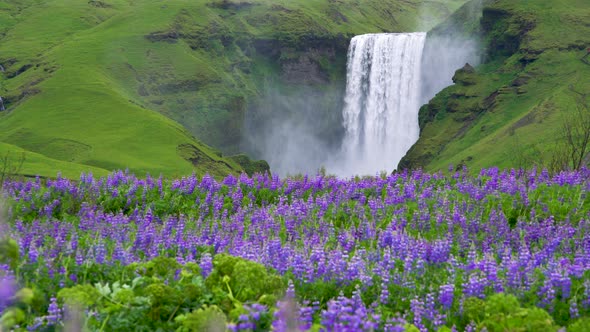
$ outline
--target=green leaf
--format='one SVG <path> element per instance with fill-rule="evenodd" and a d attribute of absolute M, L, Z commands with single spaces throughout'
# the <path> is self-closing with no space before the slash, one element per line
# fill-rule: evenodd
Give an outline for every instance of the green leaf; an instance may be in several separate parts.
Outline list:
<path fill-rule="evenodd" d="M 16 298 L 21 302 L 28 305 L 31 305 L 34 299 L 34 293 L 32 289 L 28 288 L 21 288 L 16 294 Z"/>
<path fill-rule="evenodd" d="M 16 325 L 18 325 L 23 322 L 24 322 L 25 318 L 25 314 L 21 309 L 17 308 L 11 308 L 6 311 L 0 318 L 0 327 L 3 327 L 7 329 L 10 329 Z"/>
<path fill-rule="evenodd" d="M 221 331 L 225 330 L 227 319 L 222 310 L 215 306 L 209 306 L 198 309 L 189 314 L 185 315 L 181 318 L 176 318 L 182 323 L 183 331 L 189 332 L 212 331 Z"/>
<path fill-rule="evenodd" d="M 0 264 L 5 264 L 9 265 L 12 270 L 15 270 L 18 265 L 19 257 L 19 251 L 17 242 L 13 239 L 9 238 L 4 238 L 0 237 Z"/>
<path fill-rule="evenodd" d="M 73 287 L 69 288 L 65 288 L 59 291 L 57 295 L 57 298 L 64 303 L 71 305 L 77 305 L 87 307 L 93 306 L 98 303 L 101 297 L 101 292 L 96 288 L 90 285 L 86 284 L 84 285 L 77 285 Z"/>

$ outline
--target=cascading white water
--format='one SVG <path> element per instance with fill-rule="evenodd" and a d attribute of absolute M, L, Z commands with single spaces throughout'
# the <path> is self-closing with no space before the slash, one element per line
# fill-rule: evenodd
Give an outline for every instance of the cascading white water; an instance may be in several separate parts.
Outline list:
<path fill-rule="evenodd" d="M 419 135 L 418 113 L 420 105 L 421 89 L 421 63 L 426 33 L 407 33 L 391 34 L 369 34 L 356 36 L 351 41 L 348 53 L 347 78 L 345 105 L 343 112 L 344 126 L 346 131 L 343 147 L 344 160 L 333 169 L 341 175 L 365 174 L 372 175 L 384 170 L 390 171 L 396 168 L 400 160 L 418 139 Z"/>

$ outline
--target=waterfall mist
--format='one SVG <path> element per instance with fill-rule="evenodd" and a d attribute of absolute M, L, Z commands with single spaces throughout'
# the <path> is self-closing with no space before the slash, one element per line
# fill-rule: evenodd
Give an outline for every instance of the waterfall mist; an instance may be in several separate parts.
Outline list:
<path fill-rule="evenodd" d="M 425 46 L 422 59 L 421 82 L 421 104 L 426 104 L 439 92 L 445 88 L 453 84 L 452 78 L 456 70 L 460 69 L 467 63 L 473 66 L 479 65 L 480 61 L 479 45 L 478 40 L 461 37 L 452 38 L 444 35 L 428 36 Z"/>
<path fill-rule="evenodd" d="M 243 150 L 251 155 L 268 161 L 272 172 L 280 175 L 316 173 L 321 167 L 325 167 L 328 173 L 341 176 L 374 175 L 382 171 L 391 172 L 419 137 L 418 115 L 421 105 L 425 104 L 444 88 L 452 84 L 453 73 L 468 63 L 476 67 L 480 62 L 480 45 L 475 38 L 482 1 L 471 1 L 460 9 L 449 21 L 426 33 L 391 33 L 362 35 L 352 38 L 348 52 L 346 82 L 332 82 L 319 88 L 311 86 L 299 86 L 288 92 L 274 88 L 267 88 L 262 99 L 247 112 Z M 466 25 L 473 27 L 466 30 Z"/>
<path fill-rule="evenodd" d="M 249 109 L 245 123 L 245 138 L 243 144 L 243 148 L 248 154 L 265 160 L 269 163 L 272 172 L 282 176 L 300 174 L 315 174 L 330 161 L 340 148 L 344 130 L 342 126 L 343 87 L 339 84 L 324 91 L 320 91 L 311 87 L 295 87 L 289 92 L 281 91 L 271 88 L 266 89 L 265 96 Z"/>
<path fill-rule="evenodd" d="M 452 78 L 456 70 L 460 69 L 467 63 L 475 67 L 481 60 L 481 47 L 477 32 L 482 11 L 484 0 L 471 0 L 465 4 L 446 21 L 428 32 L 422 59 L 422 72 L 421 103 L 425 104 L 444 88 L 453 84 Z"/>

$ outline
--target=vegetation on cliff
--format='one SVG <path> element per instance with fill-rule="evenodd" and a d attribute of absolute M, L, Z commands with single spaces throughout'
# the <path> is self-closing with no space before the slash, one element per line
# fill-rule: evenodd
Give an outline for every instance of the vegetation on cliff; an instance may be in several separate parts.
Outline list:
<path fill-rule="evenodd" d="M 584 59 L 590 43 L 590 3 L 582 0 L 527 1 L 515 0 L 485 1 L 481 19 L 469 20 L 461 10 L 433 32 L 449 31 L 449 27 L 461 27 L 463 33 L 480 36 L 485 50 L 484 63 L 473 70 L 467 66 L 456 73 L 454 80 L 456 84 L 444 90 L 422 108 L 420 113 L 421 137 L 401 163 L 400 167 L 423 167 L 430 170 L 447 168 L 449 164 L 458 165 L 463 164 L 473 167 L 492 165 L 503 167 L 555 166 L 564 162 L 558 154 L 569 147 L 563 145 L 568 124 L 580 123 L 580 116 L 590 119 L 590 79 L 590 66 Z M 575 166 L 567 157 L 564 163 Z"/>

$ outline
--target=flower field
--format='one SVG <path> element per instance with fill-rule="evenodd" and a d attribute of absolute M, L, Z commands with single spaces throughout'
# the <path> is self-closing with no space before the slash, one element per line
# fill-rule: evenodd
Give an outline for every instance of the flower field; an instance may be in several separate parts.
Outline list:
<path fill-rule="evenodd" d="M 450 175 L 410 172 L 378 177 L 343 179 L 322 176 L 281 179 L 269 176 L 230 176 L 218 182 L 210 176 L 176 179 L 138 178 L 120 171 L 102 179 L 83 174 L 78 181 L 62 179 L 4 183 L 6 215 L 0 228 L 0 331 L 35 331 L 225 331 L 523 331 L 590 331 L 590 170 L 549 175 L 546 171 L 501 171 L 491 167 L 474 176 L 464 170 Z"/>

